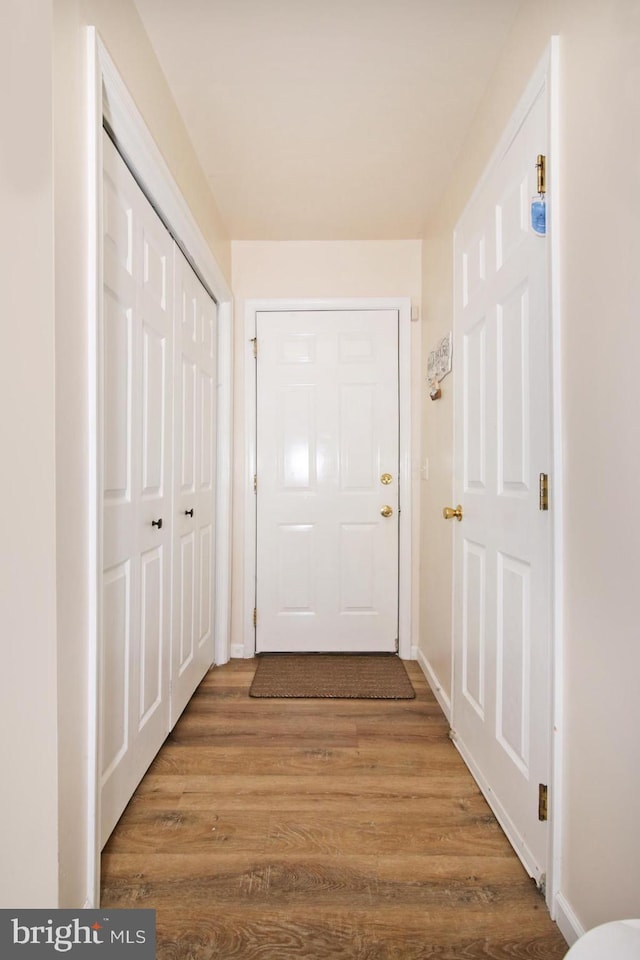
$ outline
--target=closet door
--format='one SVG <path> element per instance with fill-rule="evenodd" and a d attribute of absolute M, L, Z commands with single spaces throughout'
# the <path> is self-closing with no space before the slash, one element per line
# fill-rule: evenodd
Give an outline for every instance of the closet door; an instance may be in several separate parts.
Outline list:
<path fill-rule="evenodd" d="M 173 312 L 173 242 L 106 135 L 103 140 L 104 164 L 104 277 L 102 359 L 103 566 L 101 676 L 101 830 L 104 844 L 136 787 L 169 731 L 171 504 L 171 391 Z"/>
<path fill-rule="evenodd" d="M 213 633 L 214 493 L 216 432 L 216 362 L 217 320 L 216 305 L 196 276 L 181 252 L 176 248 L 175 269 L 174 464 L 174 530 L 173 618 L 171 668 L 171 726 L 173 726 L 214 659 Z"/>

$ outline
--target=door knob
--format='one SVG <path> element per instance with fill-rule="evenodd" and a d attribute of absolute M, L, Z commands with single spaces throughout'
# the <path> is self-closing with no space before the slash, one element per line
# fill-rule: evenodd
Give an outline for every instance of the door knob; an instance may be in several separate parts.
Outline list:
<path fill-rule="evenodd" d="M 186 516 L 194 517 L 194 509 L 192 508 L 190 509 L 184 511 L 184 512 Z"/>
<path fill-rule="evenodd" d="M 455 509 L 451 507 L 447 507 L 443 508 L 443 515 L 444 519 L 449 520 L 455 518 L 459 521 L 461 521 L 463 517 L 463 510 L 461 505 L 458 505 Z"/>
<path fill-rule="evenodd" d="M 160 530 L 163 526 L 163 522 L 162 518 L 157 519 L 159 520 L 153 520 L 151 523 L 152 526 L 156 527 Z"/>
<path fill-rule="evenodd" d="M 387 505 L 383 505 L 380 510 L 381 515 L 386 518 L 392 516 L 393 512 L 392 506 Z"/>

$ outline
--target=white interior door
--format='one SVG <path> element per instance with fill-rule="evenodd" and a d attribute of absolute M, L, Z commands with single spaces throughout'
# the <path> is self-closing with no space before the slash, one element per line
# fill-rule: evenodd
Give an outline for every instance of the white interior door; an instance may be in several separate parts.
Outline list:
<path fill-rule="evenodd" d="M 176 304 L 174 385 L 175 393 L 174 487 L 175 493 L 174 594 L 172 644 L 171 720 L 172 727 L 214 659 L 213 613 L 214 605 L 214 494 L 216 431 L 216 362 L 217 320 L 216 305 L 196 276 L 180 250 L 176 248 L 175 273 Z"/>
<path fill-rule="evenodd" d="M 458 226 L 455 241 L 456 463 L 454 502 L 463 505 L 463 521 L 455 521 L 455 566 L 453 727 L 456 741 L 530 874 L 539 881 L 547 868 L 548 825 L 538 819 L 538 784 L 548 784 L 550 740 L 551 536 L 549 513 L 539 509 L 539 475 L 550 473 L 551 431 L 548 253 L 547 240 L 532 233 L 529 220 L 529 200 L 536 192 L 536 157 L 546 153 L 546 97 L 541 93 L 505 154 L 496 165 Z"/>
<path fill-rule="evenodd" d="M 101 678 L 101 834 L 104 843 L 169 730 L 170 541 L 171 537 L 171 370 L 173 314 L 172 241 L 107 136 L 103 137 L 104 189 L 103 404 L 102 449 L 103 472 L 103 564 Z"/>
<path fill-rule="evenodd" d="M 257 487 L 256 652 L 396 652 L 398 635 L 398 524 L 399 492 L 398 315 L 394 310 L 271 312 L 257 313 Z"/>

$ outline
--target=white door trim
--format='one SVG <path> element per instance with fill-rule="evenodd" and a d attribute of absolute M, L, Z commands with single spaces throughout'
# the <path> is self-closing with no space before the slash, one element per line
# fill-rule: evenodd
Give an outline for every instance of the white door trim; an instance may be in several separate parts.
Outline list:
<path fill-rule="evenodd" d="M 244 329 L 245 348 L 244 353 L 245 454 L 244 458 L 245 520 L 244 552 L 243 657 L 253 657 L 255 653 L 255 632 L 253 622 L 253 611 L 255 604 L 256 554 L 256 501 L 252 479 L 256 471 L 256 385 L 253 340 L 256 335 L 256 316 L 257 312 L 327 310 L 397 310 L 399 318 L 399 355 L 400 461 L 399 584 L 399 657 L 407 660 L 411 658 L 412 571 L 411 567 L 412 507 L 411 414 L 411 298 L 348 298 L 344 299 L 283 299 L 247 300 L 245 306 Z"/>
<path fill-rule="evenodd" d="M 560 37 L 552 36 L 546 55 L 547 94 L 549 99 L 549 159 L 547 171 L 551 192 L 549 201 L 550 247 L 550 311 L 552 367 L 552 462 L 556 480 L 552 488 L 554 514 L 552 518 L 552 535 L 554 566 L 552 580 L 552 605 L 553 627 L 551 657 L 552 671 L 551 710 L 551 762 L 550 807 L 551 823 L 546 900 L 553 920 L 558 920 L 562 904 L 566 902 L 561 893 L 562 875 L 561 871 L 562 827 L 564 816 L 564 745 L 565 741 L 563 696 L 564 682 L 564 514 L 564 406 L 562 384 L 562 330 L 563 322 L 561 306 L 561 223 L 562 185 L 560 175 L 561 148 L 560 125 Z"/>
<path fill-rule="evenodd" d="M 87 907 L 99 905 L 100 891 L 99 654 L 101 614 L 101 475 L 99 332 L 102 320 L 102 125 L 106 119 L 129 166 L 145 188 L 218 303 L 218 415 L 215 567 L 216 565 L 215 663 L 224 663 L 230 658 L 231 550 L 233 313 L 231 291 L 174 179 L 95 27 L 87 27 L 87 178 L 88 236 L 87 339 L 88 389 L 87 402 L 89 449 L 88 532 L 88 738 Z"/>
<path fill-rule="evenodd" d="M 503 158 L 542 90 L 547 102 L 549 161 L 547 165 L 548 190 L 547 219 L 549 242 L 549 308 L 551 353 L 550 362 L 552 389 L 552 449 L 550 482 L 552 494 L 552 550 L 553 554 L 552 587 L 552 628 L 550 661 L 551 685 L 549 811 L 551 826 L 549 834 L 545 899 L 552 918 L 555 919 L 560 896 L 563 802 L 563 680 L 563 551 L 564 508 L 563 503 L 563 429 L 560 274 L 559 103 L 559 38 L 553 35 L 473 192 L 458 219 L 462 220 L 494 168 Z M 452 632 L 451 643 L 452 677 L 454 665 L 454 638 Z M 455 584 L 455 557 L 451 575 Z M 482 771 L 474 771 L 478 779 L 482 779 Z M 452 597 L 452 614 L 455 601 Z M 456 411 L 454 424 L 459 416 Z"/>

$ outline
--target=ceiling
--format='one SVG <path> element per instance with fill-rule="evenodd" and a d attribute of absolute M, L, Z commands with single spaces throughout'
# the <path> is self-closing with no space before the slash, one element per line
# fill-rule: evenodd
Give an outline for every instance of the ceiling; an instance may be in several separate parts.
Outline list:
<path fill-rule="evenodd" d="M 424 224 L 444 188 L 520 4 L 520 0 L 134 0 L 233 240 L 409 239 L 421 237 Z"/>

